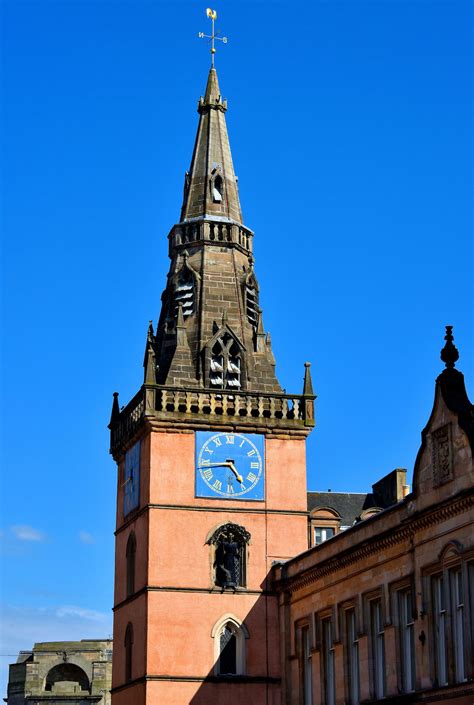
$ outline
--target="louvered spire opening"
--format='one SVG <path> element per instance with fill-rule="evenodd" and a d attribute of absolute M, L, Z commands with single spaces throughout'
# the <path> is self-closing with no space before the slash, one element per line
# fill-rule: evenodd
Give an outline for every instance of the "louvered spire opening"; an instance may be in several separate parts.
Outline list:
<path fill-rule="evenodd" d="M 174 301 L 174 316 L 177 317 L 177 316 L 179 306 L 181 303 L 183 315 L 186 318 L 195 312 L 195 285 L 193 276 L 187 269 L 179 277 L 177 286 L 175 290 Z"/>
<path fill-rule="evenodd" d="M 241 390 L 241 356 L 239 347 L 229 334 L 225 334 L 224 336 L 216 341 L 211 351 L 209 383 L 212 388 L 228 389 Z"/>
<path fill-rule="evenodd" d="M 258 296 L 257 291 L 255 286 L 252 282 L 246 283 L 246 312 L 247 318 L 250 324 L 255 328 L 257 327 L 258 323 Z"/>

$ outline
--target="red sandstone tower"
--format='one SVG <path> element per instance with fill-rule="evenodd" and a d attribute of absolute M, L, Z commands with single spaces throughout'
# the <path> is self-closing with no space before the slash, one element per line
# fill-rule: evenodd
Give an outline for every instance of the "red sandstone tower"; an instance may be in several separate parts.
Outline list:
<path fill-rule="evenodd" d="M 111 452 L 118 465 L 114 619 L 113 705 L 213 705 L 279 705 L 281 676 L 277 598 L 267 577 L 273 563 L 291 557 L 307 548 L 305 440 L 314 423 L 314 396 L 307 365 L 302 396 L 283 394 L 277 379 L 269 334 L 265 332 L 252 253 L 253 232 L 244 226 L 225 121 L 226 103 L 221 97 L 216 72 L 212 67 L 198 110 L 200 118 L 190 170 L 186 174 L 181 220 L 169 232 L 170 269 L 157 328 L 148 327 L 144 364 L 144 385 L 121 412 L 115 394 L 111 419 Z"/>

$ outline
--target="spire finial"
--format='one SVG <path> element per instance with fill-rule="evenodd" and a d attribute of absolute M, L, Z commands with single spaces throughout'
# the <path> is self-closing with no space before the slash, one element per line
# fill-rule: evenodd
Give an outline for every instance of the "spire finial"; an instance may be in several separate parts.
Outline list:
<path fill-rule="evenodd" d="M 305 362 L 305 373 L 304 377 L 303 396 L 313 396 L 314 394 L 312 382 L 311 374 L 310 370 L 311 364 L 310 362 Z"/>
<path fill-rule="evenodd" d="M 452 332 L 453 326 L 447 324 L 446 329 L 446 334 L 444 338 L 446 342 L 442 350 L 440 355 L 441 359 L 445 364 L 446 368 L 450 369 L 455 367 L 455 363 L 459 358 L 459 353 L 456 347 L 453 342 L 454 338 Z"/>
<path fill-rule="evenodd" d="M 215 39 L 219 40 L 223 42 L 223 44 L 227 43 L 227 37 L 220 37 L 216 35 L 215 30 L 215 21 L 217 18 L 217 12 L 207 7 L 206 12 L 207 17 L 211 19 L 212 25 L 212 35 L 207 35 L 202 32 L 198 33 L 199 38 L 206 38 L 210 40 L 211 44 L 211 67 L 214 68 L 214 56 L 216 51 L 215 46 Z"/>

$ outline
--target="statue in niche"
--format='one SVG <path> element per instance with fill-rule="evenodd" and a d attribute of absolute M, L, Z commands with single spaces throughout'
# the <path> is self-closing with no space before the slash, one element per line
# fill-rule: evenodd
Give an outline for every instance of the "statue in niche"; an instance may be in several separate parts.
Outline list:
<path fill-rule="evenodd" d="M 214 584 L 224 589 L 228 588 L 233 589 L 246 587 L 246 571 L 247 547 L 251 538 L 250 533 L 243 527 L 233 523 L 228 523 L 218 527 L 206 542 L 213 547 Z"/>
<path fill-rule="evenodd" d="M 241 548 L 238 542 L 234 540 L 234 534 L 230 530 L 227 536 L 222 535 L 220 540 L 216 547 L 216 584 L 224 588 L 234 588 L 240 586 L 241 568 Z"/>

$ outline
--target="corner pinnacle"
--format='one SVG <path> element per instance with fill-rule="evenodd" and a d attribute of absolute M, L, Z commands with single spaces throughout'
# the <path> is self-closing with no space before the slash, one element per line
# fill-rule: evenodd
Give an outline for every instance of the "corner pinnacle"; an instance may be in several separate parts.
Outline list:
<path fill-rule="evenodd" d="M 453 341 L 454 340 L 452 330 L 454 326 L 448 325 L 446 327 L 446 334 L 444 338 L 446 342 L 440 353 L 441 360 L 445 363 L 446 368 L 451 369 L 455 367 L 455 363 L 459 358 L 459 353 Z"/>

